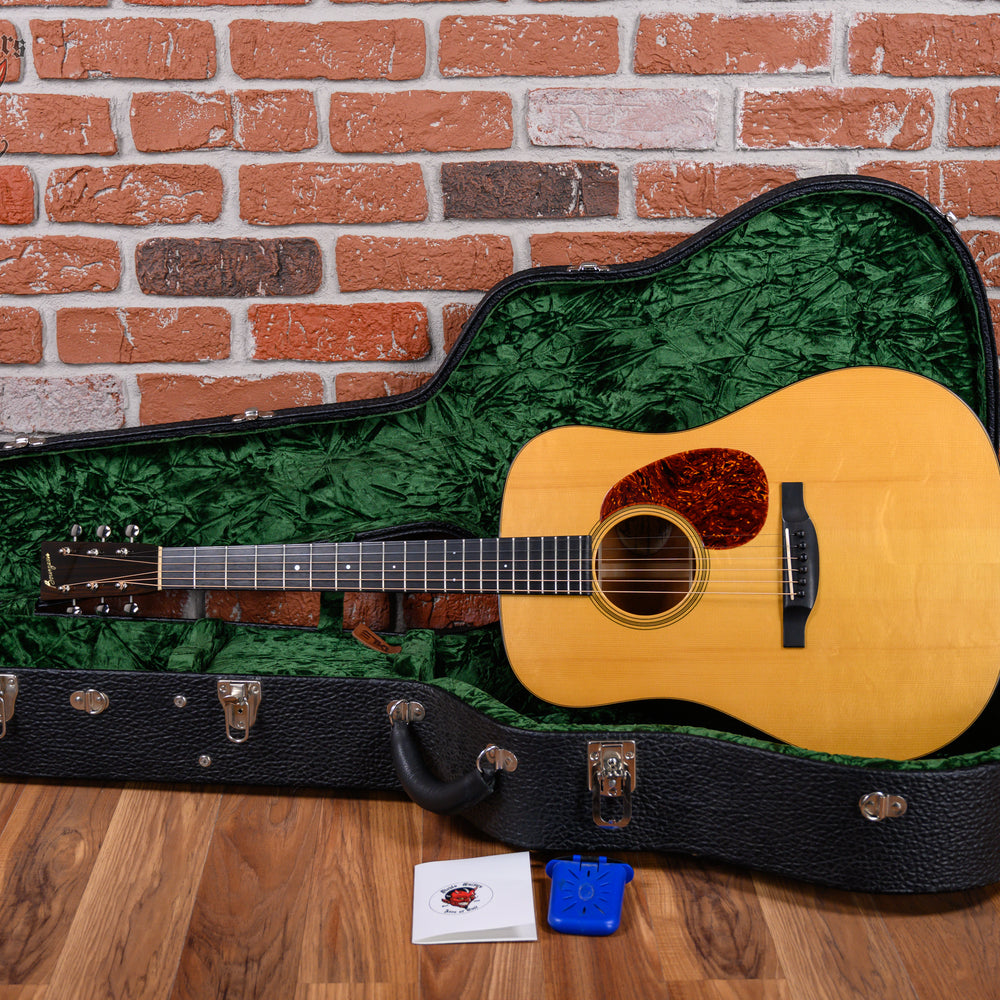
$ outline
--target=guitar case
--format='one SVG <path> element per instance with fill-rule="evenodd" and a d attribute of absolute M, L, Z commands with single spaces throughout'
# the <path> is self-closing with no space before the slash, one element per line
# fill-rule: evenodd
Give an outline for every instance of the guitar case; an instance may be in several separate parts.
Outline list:
<path fill-rule="evenodd" d="M 827 754 L 787 745 L 715 711 L 678 701 L 618 701 L 615 687 L 628 666 L 627 651 L 605 667 L 606 706 L 570 709 L 543 702 L 521 685 L 509 665 L 498 623 L 357 637 L 344 627 L 344 595 L 324 592 L 310 627 L 279 627 L 206 617 L 197 595 L 179 601 L 189 618 L 168 620 L 115 607 L 108 614 L 38 613 L 40 547 L 82 525 L 85 539 L 107 524 L 117 540 L 135 522 L 145 543 L 174 546 L 340 541 L 358 538 L 496 537 L 507 470 L 525 444 L 548 429 L 570 425 L 656 433 L 697 427 L 816 374 L 858 366 L 898 368 L 939 381 L 971 407 L 996 450 L 998 427 L 996 351 L 983 279 L 951 221 L 917 194 L 882 180 L 834 175 L 796 182 L 750 202 L 658 257 L 624 265 L 536 268 L 516 273 L 485 294 L 439 372 L 419 389 L 396 397 L 93 433 L 18 438 L 3 447 L 0 475 L 0 773 L 12 779 L 221 783 L 333 789 L 403 789 L 426 808 L 460 815 L 493 838 L 538 852 L 620 854 L 633 850 L 692 853 L 848 890 L 914 893 L 968 888 L 1000 880 L 1000 697 L 955 741 L 926 757 L 902 761 Z"/>

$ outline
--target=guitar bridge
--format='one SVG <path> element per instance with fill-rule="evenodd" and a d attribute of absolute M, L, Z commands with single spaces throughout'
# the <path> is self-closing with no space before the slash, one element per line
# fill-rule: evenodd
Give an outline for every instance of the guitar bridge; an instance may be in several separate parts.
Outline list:
<path fill-rule="evenodd" d="M 804 506 L 802 482 L 786 482 L 781 484 L 782 522 L 783 644 L 785 648 L 804 648 L 806 622 L 817 598 L 819 579 L 819 548 L 815 528 Z"/>

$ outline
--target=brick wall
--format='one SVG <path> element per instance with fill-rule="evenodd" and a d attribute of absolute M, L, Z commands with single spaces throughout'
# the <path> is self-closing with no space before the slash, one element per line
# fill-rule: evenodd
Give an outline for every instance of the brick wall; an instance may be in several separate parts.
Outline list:
<path fill-rule="evenodd" d="M 908 184 L 957 217 L 991 285 L 1000 284 L 1000 4 L 952 0 L 884 13 L 883 5 L 613 0 L 496 0 L 208 2 L 177 0 L 0 0 L 0 348 L 0 437 L 119 426 L 399 392 L 417 385 L 436 369 L 480 293 L 515 269 L 541 264 L 618 261 L 657 253 L 750 197 L 791 179 L 834 171 L 878 174 Z"/>

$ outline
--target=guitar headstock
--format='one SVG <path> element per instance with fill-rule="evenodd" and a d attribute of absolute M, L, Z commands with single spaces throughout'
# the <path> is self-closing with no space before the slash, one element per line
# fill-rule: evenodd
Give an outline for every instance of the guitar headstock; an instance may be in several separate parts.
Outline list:
<path fill-rule="evenodd" d="M 64 603 L 68 612 L 83 599 L 99 613 L 103 610 L 101 604 L 94 603 L 96 599 L 120 598 L 124 595 L 153 592 L 159 589 L 159 550 L 156 546 L 136 543 L 138 529 L 130 525 L 127 542 L 109 542 L 110 529 L 103 527 L 99 530 L 100 542 L 84 542 L 79 540 L 79 530 L 74 526 L 72 542 L 43 542 L 40 558 L 40 601 Z"/>

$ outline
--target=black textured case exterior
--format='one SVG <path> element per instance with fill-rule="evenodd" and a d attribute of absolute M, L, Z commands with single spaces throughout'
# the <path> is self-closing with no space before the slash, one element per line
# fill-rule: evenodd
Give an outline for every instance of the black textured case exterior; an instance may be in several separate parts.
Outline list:
<path fill-rule="evenodd" d="M 668 733 L 616 733 L 613 739 L 635 739 L 637 772 L 631 823 L 621 830 L 597 828 L 588 783 L 588 742 L 609 737 L 607 733 L 538 733 L 501 726 L 444 692 L 426 685 L 402 681 L 277 677 L 263 679 L 259 715 L 245 744 L 228 741 L 215 675 L 42 670 L 22 674 L 15 712 L 1 746 L 4 774 L 69 780 L 222 783 L 298 787 L 399 789 L 390 752 L 388 705 L 398 699 L 420 701 L 427 714 L 413 729 L 429 769 L 443 780 L 453 780 L 473 768 L 481 751 L 493 743 L 517 755 L 517 770 L 497 775 L 495 792 L 464 815 L 482 831 L 512 845 L 549 852 L 657 850 L 698 854 L 849 890 L 911 893 L 960 889 L 1000 881 L 1000 764 L 948 771 L 900 771 L 822 763 L 711 738 Z M 874 822 L 863 817 L 858 800 L 875 791 L 904 797 L 908 807 L 903 817 Z M 106 710 L 93 717 L 72 707 L 71 694 L 92 687 L 110 700 Z"/>

